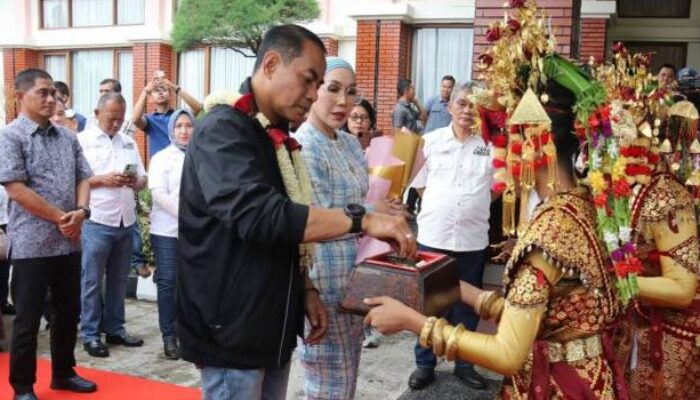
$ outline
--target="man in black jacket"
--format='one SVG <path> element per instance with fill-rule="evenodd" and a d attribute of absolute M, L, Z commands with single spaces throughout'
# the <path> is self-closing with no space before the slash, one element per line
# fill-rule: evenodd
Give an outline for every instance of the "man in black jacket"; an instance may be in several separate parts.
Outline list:
<path fill-rule="evenodd" d="M 218 106 L 212 109 L 198 125 L 188 148 L 182 177 L 179 214 L 178 328 L 183 358 L 202 367 L 203 395 L 205 399 L 285 399 L 291 354 L 296 344 L 296 337 L 303 334 L 304 314 L 314 328 L 305 339 L 308 343 L 318 343 L 326 329 L 326 315 L 316 290 L 305 272 L 299 266 L 299 244 L 334 238 L 350 232 L 361 232 L 398 242 L 402 255 L 415 254 L 416 243 L 403 218 L 366 213 L 360 205 L 350 205 L 344 209 L 320 209 L 294 203 L 287 196 L 272 143 L 266 131 L 254 117 L 256 111 L 262 113 L 273 126 L 287 133 L 289 122 L 300 122 L 316 98 L 325 70 L 325 48 L 319 38 L 304 28 L 292 24 L 273 28 L 267 32 L 259 49 L 254 73 L 248 87 L 253 96 L 252 111 L 244 112 L 229 106 Z"/>

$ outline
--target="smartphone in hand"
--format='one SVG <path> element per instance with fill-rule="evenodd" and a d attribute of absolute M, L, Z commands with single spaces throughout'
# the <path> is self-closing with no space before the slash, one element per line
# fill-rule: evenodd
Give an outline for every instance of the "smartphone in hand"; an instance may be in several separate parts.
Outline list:
<path fill-rule="evenodd" d="M 137 175 L 137 164 L 127 164 L 124 169 L 123 172 L 124 175 L 135 178 Z"/>

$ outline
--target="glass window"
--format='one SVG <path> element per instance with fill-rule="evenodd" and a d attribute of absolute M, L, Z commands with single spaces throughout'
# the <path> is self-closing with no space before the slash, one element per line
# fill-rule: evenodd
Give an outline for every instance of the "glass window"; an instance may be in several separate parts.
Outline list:
<path fill-rule="evenodd" d="M 632 18 L 636 17 L 647 18 L 690 18 L 690 6 L 691 0 L 666 0 L 662 1 L 654 0 L 618 0 L 617 5 L 617 12 L 619 17 L 624 18 Z"/>
<path fill-rule="evenodd" d="M 67 78 L 66 73 L 66 56 L 62 55 L 48 55 L 44 57 L 44 68 L 52 77 L 54 81 L 61 81 L 66 82 Z"/>
<path fill-rule="evenodd" d="M 42 2 L 43 28 L 64 28 L 68 27 L 68 0 L 43 0 Z"/>
<path fill-rule="evenodd" d="M 179 57 L 178 78 L 179 85 L 181 86 L 196 99 L 203 101 L 205 94 L 204 80 L 205 72 L 205 51 L 201 48 L 180 53 Z M 186 107 L 185 103 L 181 102 L 181 107 Z"/>
<path fill-rule="evenodd" d="M 117 24 L 121 25 L 136 24 L 144 24 L 145 18 L 145 7 L 144 0 L 115 0 L 117 2 Z"/>
<path fill-rule="evenodd" d="M 118 73 L 119 71 L 118 80 L 120 81 L 122 88 L 122 94 L 126 101 L 126 119 L 130 118 L 133 104 L 133 53 L 130 51 L 120 51 L 118 54 Z"/>
<path fill-rule="evenodd" d="M 91 116 L 99 98 L 99 82 L 106 78 L 113 78 L 114 54 L 113 50 L 89 50 L 87 51 L 78 51 L 73 53 L 72 62 L 72 68 L 73 106 L 75 110 L 87 116 Z"/>
<path fill-rule="evenodd" d="M 444 75 L 452 75 L 459 82 L 471 80 L 473 39 L 473 29 L 443 28 L 423 28 L 415 30 L 413 38 L 412 59 L 412 80 L 416 89 L 416 95 L 423 104 L 431 97 L 439 95 L 441 79 Z"/>
<path fill-rule="evenodd" d="M 100 26 L 111 25 L 113 24 L 113 7 L 112 0 L 72 0 L 72 27 Z"/>
<path fill-rule="evenodd" d="M 238 92 L 240 85 L 247 77 L 252 75 L 255 62 L 255 58 L 247 57 L 228 48 L 211 48 L 211 55 L 210 92 L 214 92 L 220 90 Z"/>

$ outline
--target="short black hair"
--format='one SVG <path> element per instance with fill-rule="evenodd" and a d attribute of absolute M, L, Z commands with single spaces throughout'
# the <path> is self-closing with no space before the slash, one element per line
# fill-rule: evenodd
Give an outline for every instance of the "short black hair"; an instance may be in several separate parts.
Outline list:
<path fill-rule="evenodd" d="M 100 86 L 106 84 L 112 84 L 113 88 L 113 90 L 117 93 L 121 93 L 122 89 L 121 83 L 117 80 L 112 78 L 106 78 L 108 79 L 103 79 L 99 84 Z"/>
<path fill-rule="evenodd" d="M 61 81 L 56 81 L 55 80 L 54 85 L 57 91 L 58 92 L 65 95 L 65 96 L 70 97 L 70 90 L 68 86 L 65 82 Z"/>
<path fill-rule="evenodd" d="M 401 80 L 400 78 L 397 84 L 397 93 L 398 97 L 400 97 L 404 95 L 407 90 L 408 90 L 412 83 L 413 82 L 409 79 L 402 78 Z"/>
<path fill-rule="evenodd" d="M 662 64 L 657 70 L 657 74 L 664 68 L 668 68 L 672 70 L 674 75 L 674 77 L 677 73 L 677 69 L 674 65 L 669 63 L 664 63 L 666 64 Z"/>
<path fill-rule="evenodd" d="M 254 70 L 257 71 L 262 64 L 265 54 L 272 50 L 274 50 L 280 53 L 285 64 L 287 64 L 301 55 L 305 41 L 309 41 L 318 47 L 324 55 L 327 53 L 325 46 L 320 38 L 315 34 L 306 28 L 293 24 L 286 24 L 273 27 L 266 32 L 258 49 Z"/>
<path fill-rule="evenodd" d="M 451 81 L 453 84 L 453 86 L 456 82 L 455 78 L 451 75 L 444 75 L 441 80 L 441 82 L 445 80 Z"/>
<path fill-rule="evenodd" d="M 15 91 L 26 91 L 32 88 L 35 84 L 37 79 L 43 79 L 54 80 L 49 73 L 41 69 L 35 68 L 30 68 L 22 70 L 18 73 L 14 80 L 14 87 Z"/>

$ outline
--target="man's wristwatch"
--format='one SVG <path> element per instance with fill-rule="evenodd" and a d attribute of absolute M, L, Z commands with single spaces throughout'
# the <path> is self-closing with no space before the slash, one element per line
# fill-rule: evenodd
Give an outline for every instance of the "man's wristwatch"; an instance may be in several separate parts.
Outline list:
<path fill-rule="evenodd" d="M 349 233 L 362 233 L 362 219 L 366 213 L 366 209 L 361 205 L 352 203 L 345 206 L 344 212 L 352 221 L 351 229 Z"/>
<path fill-rule="evenodd" d="M 76 209 L 81 210 L 85 213 L 85 219 L 90 219 L 91 213 L 91 211 L 89 207 L 85 206 L 80 206 Z"/>

